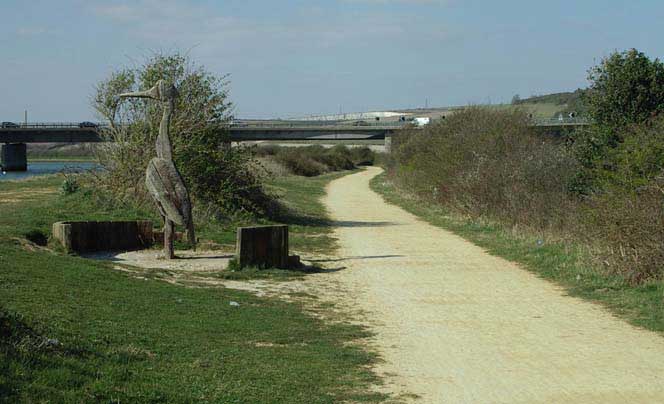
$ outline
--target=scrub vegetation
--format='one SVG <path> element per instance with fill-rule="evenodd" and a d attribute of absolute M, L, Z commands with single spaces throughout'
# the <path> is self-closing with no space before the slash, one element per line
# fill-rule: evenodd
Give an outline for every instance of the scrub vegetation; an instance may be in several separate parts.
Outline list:
<path fill-rule="evenodd" d="M 348 147 L 344 145 L 339 145 L 329 148 L 317 145 L 298 147 L 286 147 L 274 145 L 265 145 L 257 148 L 256 155 L 264 160 L 269 164 L 276 163 L 285 168 L 291 174 L 311 177 L 334 171 L 347 170 L 364 165 L 373 165 L 376 158 L 375 153 L 367 147 Z"/>

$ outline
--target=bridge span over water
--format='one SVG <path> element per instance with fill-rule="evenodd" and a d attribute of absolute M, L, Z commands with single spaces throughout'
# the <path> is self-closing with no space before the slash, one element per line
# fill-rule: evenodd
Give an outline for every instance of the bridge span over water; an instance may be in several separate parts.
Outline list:
<path fill-rule="evenodd" d="M 349 124 L 307 123 L 238 123 L 230 125 L 226 128 L 232 141 L 237 142 L 245 141 L 284 140 L 316 140 L 337 139 L 342 140 L 365 139 L 383 139 L 406 126 L 402 124 L 375 124 L 355 125 Z M 0 128 L 0 143 L 78 143 L 107 141 L 109 137 L 103 134 L 111 129 L 107 126 L 103 125 L 92 127 L 81 127 L 77 124 L 55 124 L 31 124 L 8 128 Z"/>
<path fill-rule="evenodd" d="M 358 121 L 353 123 L 338 121 L 235 121 L 226 128 L 231 142 L 256 141 L 271 141 L 309 140 L 313 141 L 336 140 L 383 139 L 389 144 L 391 136 L 401 130 L 414 128 L 412 124 L 397 121 L 387 122 L 374 122 Z M 5 170 L 25 170 L 27 159 L 26 143 L 82 143 L 107 141 L 113 138 L 104 134 L 111 128 L 102 124 L 87 125 L 75 123 L 29 123 L 0 128 L 0 144 L 4 144 L 2 148 L 2 165 Z M 558 127 L 573 127 L 588 124 L 577 119 L 562 120 L 553 120 L 534 121 L 533 125 L 545 128 Z"/>

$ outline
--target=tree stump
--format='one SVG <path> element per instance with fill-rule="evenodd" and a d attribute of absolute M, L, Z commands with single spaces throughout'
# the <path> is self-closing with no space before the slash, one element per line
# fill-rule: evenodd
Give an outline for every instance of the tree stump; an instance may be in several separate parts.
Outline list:
<path fill-rule="evenodd" d="M 268 226 L 239 227 L 237 230 L 236 258 L 240 268 L 248 267 L 269 268 L 276 268 L 285 269 L 289 267 L 289 258 L 288 229 L 288 225 L 272 225 Z"/>

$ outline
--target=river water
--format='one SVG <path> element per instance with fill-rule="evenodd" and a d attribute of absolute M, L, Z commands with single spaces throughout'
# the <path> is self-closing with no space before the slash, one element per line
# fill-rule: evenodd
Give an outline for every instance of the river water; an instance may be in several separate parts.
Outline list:
<path fill-rule="evenodd" d="M 0 181 L 7 180 L 16 180 L 41 175 L 58 173 L 63 172 L 80 172 L 98 167 L 97 163 L 91 162 L 61 161 L 51 161 L 47 162 L 28 162 L 28 171 L 24 172 L 0 172 Z"/>

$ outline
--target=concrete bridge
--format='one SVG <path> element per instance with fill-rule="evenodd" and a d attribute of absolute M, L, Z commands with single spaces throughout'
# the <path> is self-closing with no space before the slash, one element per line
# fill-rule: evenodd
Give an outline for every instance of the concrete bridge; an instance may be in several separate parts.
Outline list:
<path fill-rule="evenodd" d="M 406 122 L 357 121 L 353 123 L 334 121 L 257 121 L 241 120 L 232 122 L 227 129 L 232 142 L 273 140 L 277 141 L 300 140 L 338 140 L 383 139 L 388 145 L 393 134 L 406 128 L 414 128 Z M 27 143 L 77 143 L 102 142 L 108 140 L 103 131 L 111 130 L 107 125 L 99 124 L 57 123 L 32 123 L 0 128 L 0 144 L 3 144 L 1 156 L 3 169 L 7 171 L 19 171 L 27 169 Z M 534 121 L 532 125 L 544 128 L 572 127 L 589 124 L 588 122 L 575 119 Z"/>

